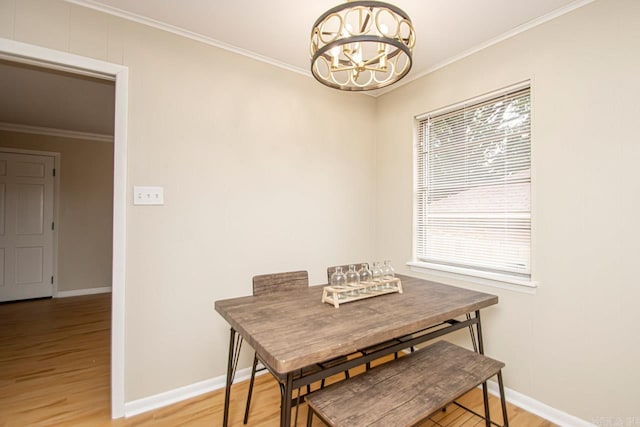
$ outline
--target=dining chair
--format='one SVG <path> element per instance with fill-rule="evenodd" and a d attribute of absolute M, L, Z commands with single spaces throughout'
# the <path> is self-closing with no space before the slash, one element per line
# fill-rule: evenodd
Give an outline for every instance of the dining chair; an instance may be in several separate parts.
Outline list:
<path fill-rule="evenodd" d="M 294 271 L 292 272 L 287 272 L 259 275 L 253 277 L 252 281 L 253 295 L 258 296 L 299 289 L 303 289 L 309 286 L 308 271 Z M 252 394 L 256 373 L 265 369 L 265 367 L 257 369 L 259 359 L 257 354 L 254 350 L 254 357 L 251 374 L 243 423 L 247 425 L 249 413 Z"/>
<path fill-rule="evenodd" d="M 308 271 L 294 271 L 292 272 L 287 272 L 258 275 L 253 277 L 253 295 L 257 296 L 308 288 L 309 284 Z M 243 423 L 247 425 L 252 394 L 259 357 L 255 351 L 251 374 Z M 305 373 L 316 371 L 341 361 L 344 361 L 344 356 L 331 360 L 325 363 L 309 367 Z M 282 394 L 284 391 L 281 378 L 276 377 L 281 389 Z M 345 370 L 345 377 L 349 379 L 349 373 Z M 309 384 L 307 387 L 307 393 L 311 392 Z M 324 387 L 324 380 L 322 380 L 321 387 Z M 264 367 L 259 370 L 267 369 Z"/>

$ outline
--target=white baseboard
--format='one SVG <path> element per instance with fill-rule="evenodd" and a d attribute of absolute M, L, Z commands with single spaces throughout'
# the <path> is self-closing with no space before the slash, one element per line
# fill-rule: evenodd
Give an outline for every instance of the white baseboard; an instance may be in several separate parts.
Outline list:
<path fill-rule="evenodd" d="M 176 403 L 209 392 L 224 388 L 226 384 L 226 375 L 216 377 L 161 393 L 129 402 L 125 403 L 124 413 L 125 417 L 129 417 Z M 251 368 L 244 368 L 236 372 L 234 384 L 249 379 L 251 372 Z M 256 373 L 256 377 L 269 372 L 264 370 Z"/>
<path fill-rule="evenodd" d="M 104 293 L 108 293 L 112 292 L 112 287 L 99 287 L 97 288 L 81 289 L 77 290 L 65 291 L 58 291 L 55 296 L 55 298 L 61 298 L 78 296 L 98 294 Z"/>
<path fill-rule="evenodd" d="M 505 387 L 505 394 L 506 400 L 510 403 L 560 426 L 581 427 L 596 427 L 595 424 L 586 421 L 550 406 L 509 388 Z M 499 397 L 499 388 L 497 382 L 493 381 L 488 381 L 488 388 L 490 393 Z"/>

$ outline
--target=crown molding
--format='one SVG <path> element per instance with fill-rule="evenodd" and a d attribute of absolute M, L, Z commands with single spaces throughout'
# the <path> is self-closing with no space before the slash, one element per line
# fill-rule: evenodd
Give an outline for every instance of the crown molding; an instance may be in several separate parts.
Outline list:
<path fill-rule="evenodd" d="M 12 123 L 0 122 L 0 130 L 21 133 L 35 134 L 84 140 L 100 142 L 106 142 L 113 143 L 114 137 L 111 135 L 75 131 L 63 129 L 51 128 L 36 126 L 17 124 Z"/>
<path fill-rule="evenodd" d="M 138 23 L 178 35 L 206 44 L 248 57 L 256 60 L 306 76 L 311 77 L 311 72 L 274 59 L 221 41 L 210 37 L 140 15 L 111 6 L 102 4 L 93 0 L 64 0 L 67 2 L 95 10 Z"/>
<path fill-rule="evenodd" d="M 376 97 L 392 91 L 398 88 L 421 78 L 489 47 L 506 40 L 531 29 L 561 16 L 595 1 L 596 0 L 577 0 L 561 8 L 555 10 L 547 14 L 527 22 L 513 29 L 464 51 L 457 55 L 450 57 L 419 73 L 408 76 L 388 89 L 382 89 L 376 93 Z"/>

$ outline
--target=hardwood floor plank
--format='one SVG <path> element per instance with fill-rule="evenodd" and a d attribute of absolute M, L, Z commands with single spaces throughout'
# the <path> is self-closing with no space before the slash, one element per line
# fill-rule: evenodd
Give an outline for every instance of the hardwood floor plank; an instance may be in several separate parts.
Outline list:
<path fill-rule="evenodd" d="M 60 299 L 48 299 L 5 304 L 0 305 L 0 427 L 48 426 L 135 427 L 215 426 L 221 423 L 225 390 L 219 390 L 130 418 L 110 420 L 110 330 L 111 298 L 110 293 Z M 273 427 L 278 425 L 280 395 L 277 383 L 268 373 L 256 379 L 249 422 L 249 426 Z M 421 423 L 420 427 L 435 426 L 458 427 L 484 424 L 481 419 L 451 404 L 447 410 Z M 230 426 L 242 426 L 248 381 L 232 386 Z M 510 423 L 515 426 L 549 427 L 554 425 L 515 406 L 509 405 Z M 474 390 L 461 398 L 462 403 L 478 412 L 483 412 L 481 391 Z M 491 397 L 491 413 L 500 419 L 499 400 Z M 305 424 L 307 413 L 306 404 L 302 404 L 298 416 L 300 426 Z M 340 374 L 332 378 L 328 382 L 343 380 Z M 314 426 L 324 425 L 318 418 L 314 418 Z M 353 376 L 364 369 L 360 368 L 351 371 Z"/>

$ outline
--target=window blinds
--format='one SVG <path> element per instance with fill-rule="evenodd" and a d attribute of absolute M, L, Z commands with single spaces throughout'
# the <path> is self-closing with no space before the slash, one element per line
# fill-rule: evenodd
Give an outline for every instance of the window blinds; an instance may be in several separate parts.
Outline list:
<path fill-rule="evenodd" d="M 530 277 L 530 237 L 531 231 L 530 198 L 531 131 L 530 116 L 530 89 L 526 87 L 474 105 L 468 105 L 447 113 L 419 118 L 417 143 L 416 234 L 416 257 L 418 261 L 525 277 Z"/>

